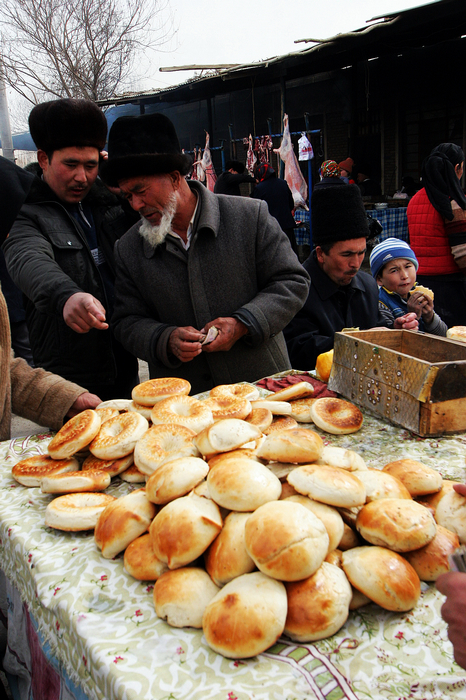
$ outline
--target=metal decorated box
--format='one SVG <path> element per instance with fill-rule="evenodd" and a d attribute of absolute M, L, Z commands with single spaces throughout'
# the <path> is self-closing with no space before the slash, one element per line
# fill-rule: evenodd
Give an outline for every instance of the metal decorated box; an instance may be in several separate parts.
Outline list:
<path fill-rule="evenodd" d="M 466 431 L 466 344 L 440 337 L 413 331 L 399 330 L 374 330 L 340 332 L 335 334 L 334 357 L 329 383 L 330 388 L 361 407 L 369 409 L 390 421 L 422 436 L 436 436 Z"/>

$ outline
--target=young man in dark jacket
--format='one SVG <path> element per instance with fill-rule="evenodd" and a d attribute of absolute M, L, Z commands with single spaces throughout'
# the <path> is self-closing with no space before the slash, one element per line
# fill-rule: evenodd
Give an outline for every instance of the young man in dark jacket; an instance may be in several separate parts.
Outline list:
<path fill-rule="evenodd" d="M 100 152 L 106 143 L 107 127 L 105 116 L 95 104 L 86 100 L 62 99 L 36 105 L 29 116 L 30 131 L 38 150 L 39 173 L 3 247 L 10 275 L 26 297 L 26 316 L 35 364 L 77 383 L 103 399 L 129 397 L 132 388 L 138 380 L 137 361 L 116 341 L 108 324 L 113 305 L 114 268 L 113 249 L 115 242 L 135 221 L 123 211 L 121 200 L 97 180 Z"/>
<path fill-rule="evenodd" d="M 370 234 L 368 223 L 359 189 L 356 185 L 347 185 L 340 187 L 322 188 L 313 192 L 311 204 L 313 241 L 316 247 L 304 264 L 311 278 L 311 285 L 308 297 L 304 305 L 284 331 L 291 362 L 294 369 L 313 370 L 318 355 L 332 349 L 334 345 L 334 333 L 345 328 L 358 328 L 363 330 L 375 327 L 386 327 L 387 323 L 379 312 L 378 287 L 374 279 L 368 274 L 360 270 L 366 250 L 366 241 Z M 397 320 L 395 327 L 408 329 L 418 327 L 415 314 Z"/>

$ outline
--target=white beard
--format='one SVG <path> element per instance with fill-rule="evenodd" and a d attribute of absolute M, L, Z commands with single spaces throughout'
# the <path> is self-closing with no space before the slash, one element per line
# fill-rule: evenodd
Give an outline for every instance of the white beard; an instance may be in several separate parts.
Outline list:
<path fill-rule="evenodd" d="M 141 215 L 142 223 L 139 229 L 140 234 L 149 244 L 154 249 L 163 242 L 168 234 L 172 232 L 172 224 L 176 211 L 176 205 L 177 201 L 175 193 L 173 193 L 163 211 L 161 220 L 158 225 L 152 225 L 148 219 Z"/>

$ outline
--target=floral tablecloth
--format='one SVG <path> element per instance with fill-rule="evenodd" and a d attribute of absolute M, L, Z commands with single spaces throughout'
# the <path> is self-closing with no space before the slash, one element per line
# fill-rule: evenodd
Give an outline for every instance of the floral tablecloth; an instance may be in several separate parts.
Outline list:
<path fill-rule="evenodd" d="M 50 433 L 0 443 L 0 566 L 19 591 L 37 625 L 39 633 L 72 681 L 82 688 L 88 699 L 155 700 L 284 700 L 401 699 L 430 700 L 466 698 L 466 673 L 453 662 L 452 651 L 440 613 L 442 598 L 433 585 L 422 584 L 422 595 L 415 609 L 407 614 L 389 613 L 372 604 L 351 613 L 345 626 L 333 637 L 314 644 L 292 644 L 284 637 L 266 653 L 245 661 L 226 660 L 209 649 L 200 630 L 172 628 L 155 616 L 152 584 L 137 582 L 124 572 L 122 555 L 111 561 L 102 559 L 91 534 L 66 534 L 44 527 L 44 510 L 51 497 L 41 493 L 38 488 L 25 489 L 11 478 L 11 468 L 20 458 L 46 451 Z M 393 459 L 411 457 L 439 470 L 445 478 L 465 481 L 466 435 L 437 439 L 422 439 L 367 414 L 361 432 L 346 436 L 324 436 L 329 443 L 358 450 L 369 466 L 380 467 Z M 115 479 L 109 490 L 114 496 L 126 493 L 132 486 Z"/>

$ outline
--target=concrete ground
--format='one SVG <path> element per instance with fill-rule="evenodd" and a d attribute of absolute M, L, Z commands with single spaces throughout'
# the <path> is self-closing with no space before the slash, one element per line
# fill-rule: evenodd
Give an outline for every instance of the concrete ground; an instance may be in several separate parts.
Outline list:
<path fill-rule="evenodd" d="M 13 414 L 11 424 L 11 437 L 20 437 L 38 433 L 48 426 L 41 426 L 35 423 L 15 415 Z M 148 367 L 146 362 L 139 360 L 139 376 L 141 382 L 148 380 L 149 376 Z"/>

